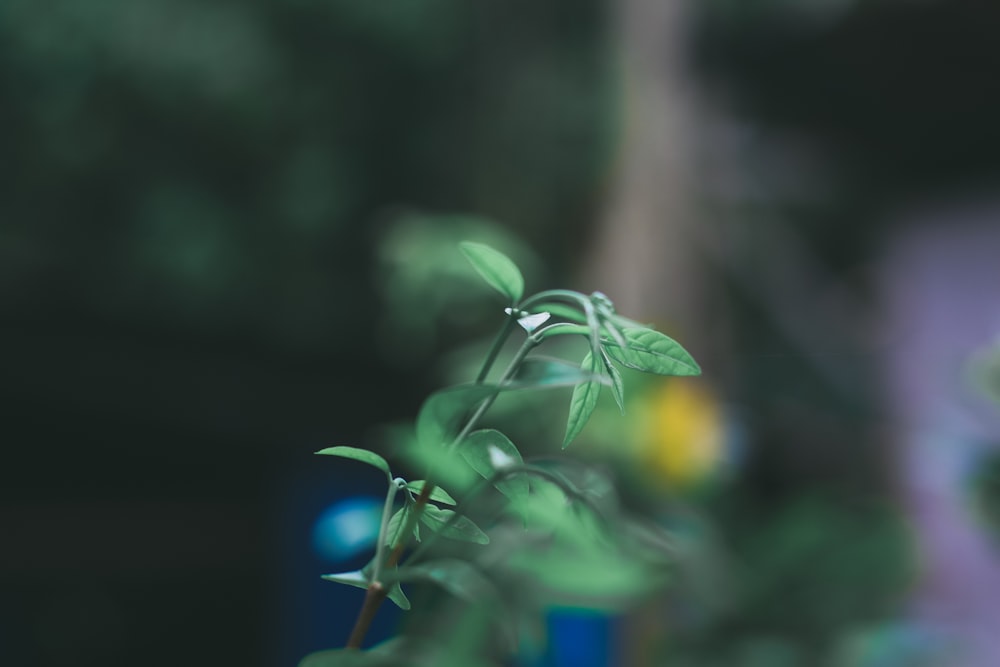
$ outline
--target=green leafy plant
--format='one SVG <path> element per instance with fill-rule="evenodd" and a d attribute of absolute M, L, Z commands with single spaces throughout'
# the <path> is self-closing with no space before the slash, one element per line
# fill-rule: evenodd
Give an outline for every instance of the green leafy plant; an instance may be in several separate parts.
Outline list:
<path fill-rule="evenodd" d="M 568 290 L 546 290 L 525 298 L 522 273 L 508 257 L 488 246 L 467 241 L 459 247 L 477 273 L 507 301 L 504 321 L 474 381 L 435 392 L 421 406 L 414 430 L 398 453 L 410 467 L 425 470 L 424 479 L 409 481 L 394 474 L 387 460 L 375 452 L 348 446 L 328 447 L 317 454 L 352 459 L 380 469 L 386 476 L 387 489 L 375 553 L 361 570 L 324 575 L 325 580 L 365 589 L 365 596 L 346 647 L 312 654 L 303 660 L 302 667 L 325 667 L 418 664 L 441 666 L 483 664 L 523 646 L 540 609 L 555 600 L 586 606 L 617 607 L 654 590 L 665 580 L 670 560 L 669 536 L 622 510 L 615 497 L 613 483 L 597 467 L 567 458 L 525 460 L 516 446 L 502 431 L 482 427 L 484 416 L 502 393 L 573 387 L 562 448 L 566 448 L 583 429 L 597 405 L 600 393 L 607 386 L 624 414 L 623 367 L 661 375 L 698 375 L 701 368 L 680 344 L 663 334 L 617 314 L 611 301 L 598 291 L 590 295 Z M 450 619 L 443 630 L 427 627 L 367 650 L 360 650 L 375 614 L 386 598 L 406 611 L 413 607 L 403 587 L 431 584 L 448 595 L 428 598 L 436 606 L 434 617 Z M 581 364 L 534 353 L 544 343 L 565 335 L 585 338 L 588 350 Z M 503 371 L 491 379 L 493 368 L 510 338 L 519 328 L 525 337 Z"/>

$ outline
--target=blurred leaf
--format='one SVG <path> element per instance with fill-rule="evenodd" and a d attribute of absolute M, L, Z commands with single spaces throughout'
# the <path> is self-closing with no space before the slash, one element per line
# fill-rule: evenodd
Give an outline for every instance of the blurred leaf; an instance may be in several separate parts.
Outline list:
<path fill-rule="evenodd" d="M 604 345 L 611 357 L 626 366 L 640 371 L 662 375 L 684 376 L 699 375 L 701 371 L 700 367 L 686 350 L 677 342 L 665 335 L 652 329 L 640 328 L 642 329 L 625 329 L 623 333 L 628 343 L 628 348 L 622 348 L 612 341 L 604 341 Z"/>
<path fill-rule="evenodd" d="M 479 544 L 489 544 L 489 537 L 472 520 L 464 516 L 457 516 L 453 510 L 444 510 L 432 505 L 426 505 L 419 519 L 433 530 L 443 536 L 458 540 L 473 542 Z"/>
<path fill-rule="evenodd" d="M 316 652 L 308 655 L 299 662 L 298 667 L 386 667 L 390 664 L 384 656 L 374 655 L 369 652 L 355 649 L 334 649 Z"/>
<path fill-rule="evenodd" d="M 514 263 L 505 255 L 484 244 L 469 242 L 459 244 L 462 252 L 477 271 L 489 285 L 508 298 L 514 305 L 522 298 L 524 289 L 524 281 L 520 271 Z"/>
<path fill-rule="evenodd" d="M 430 581 L 439 585 L 453 595 L 470 602 L 481 602 L 488 596 L 494 596 L 495 592 L 492 583 L 477 569 L 467 561 L 456 559 L 441 559 L 407 567 L 401 568 L 398 575 L 402 581 Z"/>
<path fill-rule="evenodd" d="M 558 485 L 545 479 L 530 477 L 530 494 L 519 496 L 511 500 L 511 509 L 523 519 L 528 527 L 549 533 L 561 530 L 564 524 L 569 506 L 567 495 Z"/>
<path fill-rule="evenodd" d="M 454 498 L 439 486 L 435 485 L 429 496 L 430 500 L 451 505 L 456 505 L 457 503 Z M 407 488 L 420 496 L 426 483 L 423 479 L 407 483 Z"/>
<path fill-rule="evenodd" d="M 469 384 L 448 388 L 434 393 L 425 401 L 418 415 L 416 429 L 417 439 L 420 444 L 444 448 L 451 444 L 460 431 L 462 422 L 475 407 L 498 391 L 495 386 L 484 384 Z"/>
<path fill-rule="evenodd" d="M 408 463 L 415 468 L 427 470 L 437 480 L 451 489 L 463 493 L 479 479 L 466 461 L 460 454 L 461 447 L 455 448 L 449 448 L 418 442 L 414 438 L 402 452 L 403 456 Z"/>
<path fill-rule="evenodd" d="M 577 385 L 572 395 L 566 432 L 562 447 L 566 448 L 587 423 L 597 404 L 601 383 L 596 381 L 588 381 Z M 593 353 L 588 353 L 580 367 L 585 371 L 596 374 L 598 370 L 600 361 L 594 357 Z"/>
<path fill-rule="evenodd" d="M 389 466 L 385 459 L 376 453 L 363 449 L 347 446 L 335 446 L 318 451 L 316 454 L 336 456 L 360 461 L 376 467 L 383 471 L 391 481 L 391 474 Z"/>
<path fill-rule="evenodd" d="M 518 464 L 523 463 L 522 456 L 514 444 L 501 432 L 491 429 L 484 429 L 470 433 L 460 447 L 461 454 L 473 469 L 486 479 L 493 477 L 496 471 L 489 448 L 495 448 Z M 495 487 L 511 499 L 527 496 L 529 489 L 527 479 L 523 476 L 514 476 L 497 481 Z"/>
<path fill-rule="evenodd" d="M 536 356 L 525 359 L 519 368 L 512 384 L 512 388 L 548 388 L 574 386 L 585 381 L 607 382 L 603 375 L 591 373 L 576 365 L 560 359 L 547 357 Z M 505 384 L 504 389 L 508 388 Z"/>
<path fill-rule="evenodd" d="M 562 602 L 595 609 L 622 609 L 639 597 L 652 593 L 664 582 L 664 568 L 632 556 L 625 547 L 619 547 L 615 541 L 606 539 L 591 513 L 567 511 L 561 514 L 559 530 L 555 542 L 543 548 L 517 551 L 506 561 L 509 567 L 534 577 L 542 587 Z"/>

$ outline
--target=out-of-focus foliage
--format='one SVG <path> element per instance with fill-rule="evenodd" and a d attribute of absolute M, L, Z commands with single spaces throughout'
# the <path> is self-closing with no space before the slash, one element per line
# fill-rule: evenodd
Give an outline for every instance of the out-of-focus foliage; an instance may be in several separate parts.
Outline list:
<path fill-rule="evenodd" d="M 726 501 L 731 504 L 717 530 L 725 537 L 727 586 L 720 605 L 708 606 L 697 588 L 675 595 L 666 622 L 677 630 L 663 641 L 666 664 L 695 665 L 728 664 L 737 666 L 835 664 L 827 661 L 861 628 L 877 628 L 895 615 L 912 572 L 907 565 L 909 544 L 902 522 L 886 509 L 848 507 L 827 496 L 803 496 L 770 513 L 734 490 Z"/>
<path fill-rule="evenodd" d="M 5 135 L 0 240 L 5 285 L 19 285 L 7 298 L 70 301 L 78 307 L 122 316 L 318 345 L 340 335 L 339 313 L 368 311 L 364 290 L 342 288 L 366 269 L 372 239 L 358 229 L 393 216 L 393 205 L 439 210 L 472 210 L 514 221 L 529 239 L 552 248 L 547 228 L 577 223 L 592 202 L 606 167 L 614 106 L 599 3 L 552 3 L 531 9 L 528 21 L 508 3 L 438 0 L 380 3 L 332 2 L 167 2 L 159 0 L 34 3 L 16 0 L 0 6 L 0 117 Z"/>
<path fill-rule="evenodd" d="M 281 493 L 319 493 L 289 481 L 304 455 L 333 431 L 357 435 L 377 420 L 411 411 L 435 346 L 468 335 L 460 311 L 425 335 L 415 299 L 430 311 L 436 299 L 430 283 L 407 282 L 405 327 L 416 322 L 414 343 L 377 335 L 384 312 L 378 248 L 399 240 L 392 221 L 415 212 L 459 211 L 506 221 L 546 257 L 552 274 L 567 269 L 607 177 L 616 111 L 615 80 L 602 0 L 505 1 L 185 0 L 10 1 L 0 2 L 0 340 L 7 351 L 0 394 L 12 418 L 4 422 L 5 465 L 0 470 L 5 509 L 30 526 L 33 501 L 62 516 L 86 515 L 72 529 L 90 537 L 109 530 L 106 516 L 132 516 L 145 501 L 177 507 L 176 524 L 145 523 L 152 544 L 136 544 L 132 530 L 85 541 L 92 552 L 62 559 L 64 535 L 40 529 L 45 539 L 21 541 L 3 562 L 24 565 L 3 578 L 1 663 L 114 666 L 141 654 L 150 666 L 191 662 L 193 645 L 205 663 L 275 664 L 290 661 L 330 623 L 317 613 L 314 627 L 285 612 L 296 589 L 266 590 L 282 564 L 269 516 L 288 506 Z M 230 502 L 238 514 L 235 542 L 189 534 L 183 517 L 208 502 Z M 130 558 L 136 577 L 121 577 L 115 566 L 132 548 L 147 548 L 163 560 L 163 572 Z M 64 598 L 83 601 L 94 592 L 111 610 L 100 621 L 80 604 L 66 617 Z M 298 516 L 276 518 L 282 538 L 297 525 Z M 390 346 L 396 364 L 371 367 Z M 102 622 L 118 634 L 86 632 Z M 468 231 L 457 219 L 441 225 Z"/>
<path fill-rule="evenodd" d="M 653 522 L 637 520 L 619 502 L 614 483 L 598 467 L 566 457 L 527 464 L 516 445 L 501 431 L 479 428 L 499 394 L 574 387 L 568 415 L 547 413 L 566 424 L 563 449 L 584 429 L 592 415 L 603 384 L 612 386 L 618 405 L 623 405 L 624 387 L 619 366 L 659 376 L 700 375 L 700 366 L 676 340 L 618 315 L 608 297 L 598 292 L 588 295 L 565 289 L 547 290 L 524 297 L 525 279 L 516 264 L 502 252 L 478 242 L 463 242 L 459 248 L 473 270 L 508 303 L 497 335 L 474 380 L 433 392 L 424 402 L 411 429 L 400 431 L 403 446 L 398 454 L 427 479 L 413 483 L 395 475 L 382 455 L 349 445 L 324 448 L 316 453 L 362 462 L 384 472 L 388 486 L 372 561 L 360 569 L 324 575 L 322 579 L 367 590 L 347 647 L 361 650 L 372 619 L 387 597 L 402 609 L 423 611 L 412 623 L 423 629 L 408 636 L 444 652 L 456 642 L 468 646 L 459 664 L 483 664 L 476 656 L 514 659 L 524 644 L 536 644 L 545 608 L 559 604 L 611 610 L 625 608 L 661 589 L 673 564 L 670 536 Z M 381 647 L 367 652 L 324 651 L 305 658 L 302 666 L 385 664 Z M 540 354 L 535 349 L 566 335 L 583 337 L 589 350 L 581 365 Z M 412 605 L 400 584 L 433 584 L 464 604 Z M 501 373 L 491 380 L 499 351 L 510 338 L 519 348 Z M 437 655 L 434 664 L 452 664 L 450 656 Z M 508 646 L 499 648 L 488 636 L 505 639 Z M 397 492 L 403 505 L 396 510 Z"/>
<path fill-rule="evenodd" d="M 483 298 L 489 288 L 469 273 L 467 261 L 457 249 L 460 241 L 472 239 L 495 247 L 510 256 L 523 268 L 528 280 L 534 283 L 540 273 L 538 260 L 527 246 L 495 223 L 469 216 L 435 216 L 410 214 L 402 216 L 388 226 L 380 241 L 376 271 L 377 286 L 382 296 L 383 308 L 378 326 L 378 331 L 386 360 L 407 364 L 429 354 L 435 342 L 449 331 L 465 331 L 476 328 L 488 314 L 501 315 L 504 304 L 500 298 Z"/>

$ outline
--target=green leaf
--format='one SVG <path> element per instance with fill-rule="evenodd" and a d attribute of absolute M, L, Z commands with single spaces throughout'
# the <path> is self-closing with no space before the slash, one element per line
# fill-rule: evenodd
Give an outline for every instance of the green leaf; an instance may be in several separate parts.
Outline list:
<path fill-rule="evenodd" d="M 584 427 L 596 407 L 600 391 L 601 383 L 596 381 L 587 381 L 576 386 L 571 399 L 566 433 L 564 439 L 563 446 L 564 450 Z M 595 358 L 592 353 L 588 353 L 581 366 L 585 372 L 596 373 L 599 368 L 600 360 Z"/>
<path fill-rule="evenodd" d="M 701 371 L 700 367 L 686 350 L 673 339 L 655 330 L 644 328 L 622 330 L 628 344 L 627 349 L 621 347 L 612 341 L 604 340 L 603 344 L 612 358 L 626 366 L 640 371 L 662 375 L 685 376 L 699 375 Z"/>
<path fill-rule="evenodd" d="M 458 515 L 453 510 L 444 510 L 432 505 L 426 505 L 420 517 L 421 521 L 425 523 L 428 527 L 446 537 L 458 540 L 472 542 L 480 544 L 489 544 L 489 537 L 476 524 L 467 517 Z"/>
<path fill-rule="evenodd" d="M 574 386 L 584 381 L 595 381 L 604 382 L 603 377 L 584 371 L 581 367 L 560 359 L 540 356 L 534 356 L 524 360 L 510 385 L 504 385 L 503 389 L 513 389 L 550 388 Z"/>
<path fill-rule="evenodd" d="M 366 651 L 360 651 L 356 649 L 333 649 L 315 652 L 306 656 L 298 663 L 298 667 L 388 667 L 388 663 L 384 656 L 374 655 Z"/>
<path fill-rule="evenodd" d="M 397 567 L 393 567 L 391 572 L 382 571 L 380 582 L 384 585 L 388 585 L 387 597 L 403 610 L 409 610 L 411 605 L 401 588 L 396 575 Z M 374 564 L 374 558 L 361 571 L 366 578 L 371 581 Z"/>
<path fill-rule="evenodd" d="M 487 598 L 496 597 L 496 591 L 491 582 L 476 568 L 467 561 L 456 559 L 439 559 L 400 569 L 399 576 L 402 581 L 430 581 L 440 586 L 452 595 L 470 602 L 483 601 Z"/>
<path fill-rule="evenodd" d="M 601 347 L 601 354 L 604 368 L 610 378 L 611 382 L 612 393 L 622 415 L 625 415 L 624 396 L 624 382 L 621 374 L 611 360 L 604 347 Z"/>
<path fill-rule="evenodd" d="M 491 455 L 491 447 L 496 449 L 519 465 L 523 463 L 522 456 L 513 443 L 502 433 L 493 429 L 485 429 L 471 432 L 463 442 L 460 448 L 460 452 L 469 465 L 484 478 L 489 479 L 497 472 L 492 460 L 496 457 Z M 512 476 L 498 481 L 495 486 L 502 493 L 512 499 L 527 496 L 529 489 L 527 480 L 522 476 Z"/>
<path fill-rule="evenodd" d="M 355 570 L 355 571 L 333 574 L 329 574 L 321 575 L 321 579 L 325 580 L 348 585 L 363 589 L 367 589 L 370 583 L 370 578 L 368 574 L 362 570 Z"/>
<path fill-rule="evenodd" d="M 373 563 L 371 562 L 362 569 L 343 573 L 323 575 L 320 577 L 325 580 L 348 585 L 367 590 L 371 582 L 371 571 Z M 391 575 L 384 578 L 391 582 L 387 596 L 391 600 L 402 609 L 406 610 L 410 609 L 410 603 L 400 587 L 395 575 Z"/>
<path fill-rule="evenodd" d="M 395 547 L 403 538 L 402 532 L 407 522 L 412 511 L 412 505 L 408 503 L 394 514 L 390 519 L 386 531 L 386 543 L 391 547 Z M 413 537 L 418 541 L 420 540 L 419 529 L 419 524 L 414 524 L 413 531 Z"/>
<path fill-rule="evenodd" d="M 468 384 L 441 390 L 431 395 L 424 403 L 418 415 L 416 427 L 417 439 L 420 444 L 432 447 L 446 447 L 452 443 L 460 431 L 463 420 L 467 417 L 469 412 L 484 400 L 497 393 L 497 387 L 486 384 Z"/>
<path fill-rule="evenodd" d="M 469 242 L 461 242 L 460 247 L 462 252 L 475 269 L 489 285 L 508 298 L 512 303 L 516 303 L 522 298 L 524 290 L 524 280 L 517 266 L 505 255 L 484 244 Z"/>
<path fill-rule="evenodd" d="M 600 321 L 597 315 L 594 305 L 588 301 L 583 304 L 587 320 L 587 324 L 590 329 L 591 354 L 597 362 L 599 355 L 599 350 L 601 343 L 601 328 Z"/>
<path fill-rule="evenodd" d="M 391 583 L 386 597 L 403 610 L 408 610 L 411 608 L 411 604 L 402 589 L 398 581 Z"/>
<path fill-rule="evenodd" d="M 451 448 L 424 444 L 414 438 L 406 449 L 401 450 L 401 456 L 409 467 L 426 470 L 440 483 L 450 489 L 456 491 L 460 494 L 465 493 L 470 487 L 478 482 L 478 477 L 459 453 L 460 448 Z"/>
<path fill-rule="evenodd" d="M 621 331 L 621 327 L 616 321 L 617 315 L 610 300 L 603 293 L 595 292 L 591 296 L 591 301 L 596 309 L 600 322 L 604 329 L 609 335 L 620 347 L 627 348 L 628 344 Z"/>
<path fill-rule="evenodd" d="M 456 505 L 457 503 L 454 498 L 440 487 L 435 485 L 429 496 L 430 500 L 451 505 Z M 407 488 L 420 496 L 426 483 L 423 479 L 407 483 Z"/>
<path fill-rule="evenodd" d="M 391 481 L 392 477 L 389 466 L 385 459 L 381 456 L 373 452 L 363 449 L 347 446 L 336 446 L 319 450 L 316 454 L 336 456 L 360 461 L 376 467 L 383 471 Z"/>

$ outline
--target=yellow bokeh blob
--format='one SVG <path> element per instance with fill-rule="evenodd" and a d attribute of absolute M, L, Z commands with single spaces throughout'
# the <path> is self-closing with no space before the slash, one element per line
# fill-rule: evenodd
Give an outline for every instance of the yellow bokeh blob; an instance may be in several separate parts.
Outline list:
<path fill-rule="evenodd" d="M 705 383 L 690 378 L 662 380 L 650 386 L 644 396 L 637 398 L 633 408 L 633 436 L 638 461 L 654 480 L 675 489 L 688 489 L 709 479 L 718 469 L 724 458 L 724 428 L 721 409 L 717 400 Z"/>

